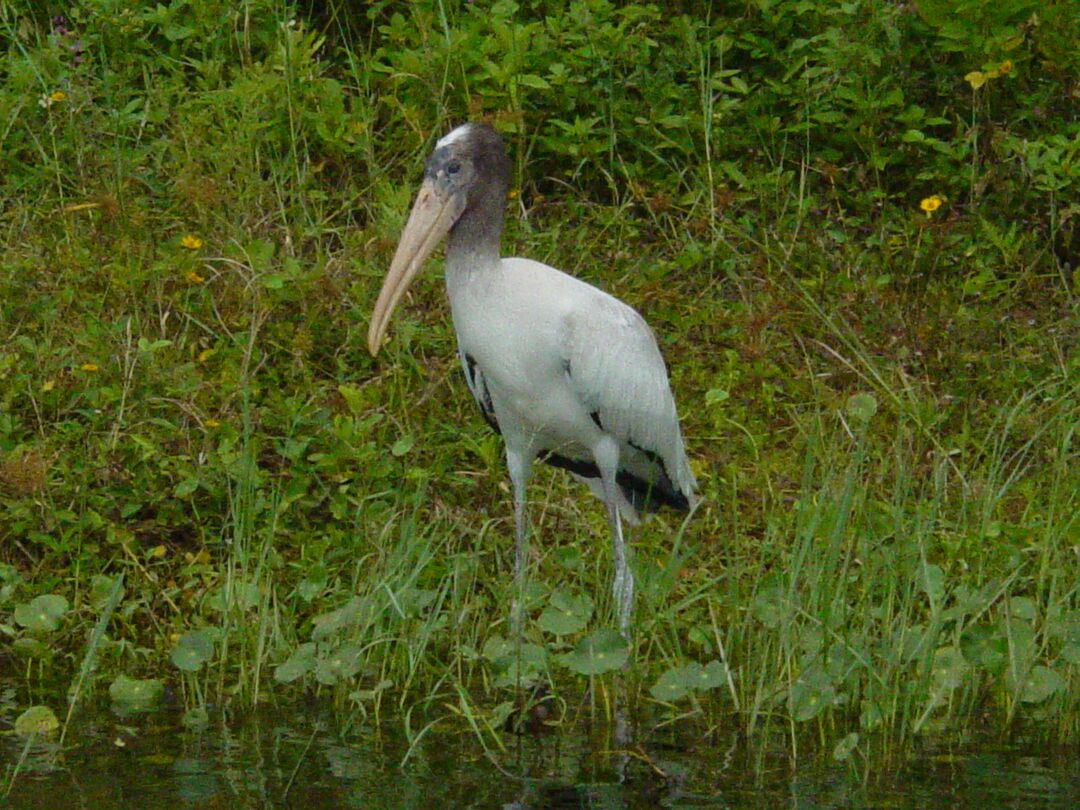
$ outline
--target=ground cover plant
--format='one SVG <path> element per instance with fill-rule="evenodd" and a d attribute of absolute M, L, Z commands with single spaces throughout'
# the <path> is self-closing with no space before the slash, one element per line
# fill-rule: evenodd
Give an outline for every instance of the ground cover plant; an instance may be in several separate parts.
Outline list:
<path fill-rule="evenodd" d="M 20 717 L 24 731 L 46 733 L 95 696 L 142 708 L 171 695 L 197 726 L 212 706 L 242 706 L 315 694 L 333 702 L 345 726 L 394 716 L 416 739 L 434 728 L 467 730 L 497 749 L 523 687 L 546 683 L 555 725 L 610 712 L 616 686 L 646 725 L 739 730 L 761 750 L 774 741 L 864 764 L 903 752 L 923 733 L 988 728 L 1066 742 L 1080 734 L 1080 662 L 1077 258 L 1080 253 L 1080 23 L 1070 2 L 758 0 L 715 4 L 577 2 L 336 2 L 0 3 L 0 663 L 24 683 L 5 720 L 39 701 L 46 683 L 70 685 L 69 705 Z M 503 252 L 543 260 L 609 290 L 640 310 L 659 334 L 705 503 L 686 525 L 661 515 L 631 536 L 640 590 L 633 649 L 613 632 L 603 510 L 560 472 L 539 471 L 530 490 L 535 530 L 525 643 L 509 639 L 513 517 L 501 452 L 460 380 L 441 279 L 430 270 L 398 318 L 388 352 L 375 363 L 363 347 L 368 315 L 432 140 L 466 118 L 488 119 L 505 135 L 517 168 Z"/>

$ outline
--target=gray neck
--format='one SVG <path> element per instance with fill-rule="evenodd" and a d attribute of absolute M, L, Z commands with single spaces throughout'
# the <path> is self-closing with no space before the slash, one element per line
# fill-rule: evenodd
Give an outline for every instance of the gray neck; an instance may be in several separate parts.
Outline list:
<path fill-rule="evenodd" d="M 499 262 L 501 232 L 503 227 L 506 186 L 502 183 L 484 184 L 476 197 L 469 205 L 450 231 L 446 251 L 446 272 L 448 288 L 454 288 L 457 283 L 475 272 L 494 267 Z"/>

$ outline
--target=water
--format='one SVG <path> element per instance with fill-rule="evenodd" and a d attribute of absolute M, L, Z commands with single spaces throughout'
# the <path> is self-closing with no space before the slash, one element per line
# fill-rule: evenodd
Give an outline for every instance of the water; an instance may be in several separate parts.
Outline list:
<path fill-rule="evenodd" d="M 330 717 L 294 709 L 231 719 L 199 732 L 182 729 L 178 715 L 166 712 L 120 719 L 105 710 L 73 725 L 62 750 L 54 743 L 39 743 L 25 758 L 6 802 L 10 810 L 145 808 L 230 808 L 441 808 L 507 808 L 786 808 L 812 810 L 848 808 L 913 809 L 1080 808 L 1080 759 L 1074 751 L 985 743 L 952 748 L 927 743 L 899 773 L 878 774 L 865 786 L 853 767 L 844 764 L 791 769 L 785 752 L 775 751 L 753 766 L 754 752 L 735 734 L 715 745 L 659 733 L 618 752 L 601 732 L 501 736 L 506 750 L 486 753 L 472 734 L 431 731 L 417 744 L 402 767 L 408 747 L 397 722 L 385 722 L 382 734 L 370 729 L 339 736 Z M 19 761 L 24 743 L 13 735 L 0 736 L 0 779 Z"/>

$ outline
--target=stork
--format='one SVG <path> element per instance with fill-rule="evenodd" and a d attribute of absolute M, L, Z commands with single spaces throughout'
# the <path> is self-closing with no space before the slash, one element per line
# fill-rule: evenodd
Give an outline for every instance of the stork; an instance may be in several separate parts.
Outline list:
<path fill-rule="evenodd" d="M 470 390 L 489 426 L 502 435 L 513 490 L 515 533 L 515 575 L 518 597 L 512 610 L 514 630 L 520 633 L 520 595 L 527 558 L 526 489 L 535 459 L 568 470 L 605 503 L 612 538 L 614 563 L 613 596 L 620 632 L 628 639 L 635 583 L 627 559 L 621 519 L 637 525 L 639 510 L 652 511 L 666 505 L 685 512 L 694 504 L 696 483 L 687 459 L 666 367 L 649 326 L 634 309 L 599 289 L 547 265 L 524 258 L 500 258 L 500 240 L 512 168 L 500 136 L 487 124 L 465 123 L 439 140 L 426 162 L 423 181 L 373 310 L 368 335 L 368 349 L 377 356 L 393 312 L 418 271 L 446 234 L 445 279 L 462 367 Z"/>

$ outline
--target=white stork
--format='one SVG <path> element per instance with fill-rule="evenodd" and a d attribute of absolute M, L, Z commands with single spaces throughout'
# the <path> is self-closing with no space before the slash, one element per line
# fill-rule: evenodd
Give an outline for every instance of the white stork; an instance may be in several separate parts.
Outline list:
<path fill-rule="evenodd" d="M 570 471 L 605 502 L 613 540 L 614 568 L 613 592 L 620 632 L 628 638 L 634 588 L 622 534 L 620 516 L 636 525 L 638 510 L 652 511 L 663 505 L 686 511 L 695 499 L 696 482 L 688 464 L 666 368 L 650 328 L 635 310 L 603 291 L 547 265 L 523 258 L 500 258 L 500 239 L 512 168 L 499 135 L 485 124 L 466 123 L 439 140 L 426 162 L 423 182 L 372 314 L 367 344 L 373 357 L 378 352 L 394 310 L 414 277 L 444 235 L 449 234 L 445 257 L 445 278 L 461 360 L 467 383 L 488 424 L 503 437 L 513 489 L 516 545 L 515 574 L 519 597 L 512 612 L 515 632 L 520 632 L 520 588 L 527 558 L 524 496 L 535 458 Z"/>

